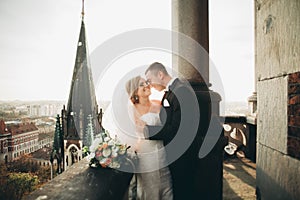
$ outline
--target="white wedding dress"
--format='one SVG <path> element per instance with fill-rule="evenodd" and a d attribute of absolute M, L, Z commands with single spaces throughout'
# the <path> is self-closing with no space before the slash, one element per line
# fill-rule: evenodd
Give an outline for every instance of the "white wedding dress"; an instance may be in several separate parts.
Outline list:
<path fill-rule="evenodd" d="M 172 184 L 170 172 L 167 166 L 166 154 L 164 148 L 163 142 L 159 140 L 146 140 L 141 133 L 140 136 L 139 148 L 137 149 L 138 163 L 138 171 L 142 173 L 136 173 L 137 179 L 137 193 L 138 199 L 145 200 L 169 200 L 173 199 Z M 150 125 L 160 125 L 159 113 L 150 113 L 150 112 L 139 117 L 141 121 L 142 120 L 145 124 Z"/>
<path fill-rule="evenodd" d="M 137 112 L 134 107 L 130 104 L 128 109 L 122 113 L 119 109 L 115 109 L 119 112 L 114 114 L 111 103 L 106 110 L 103 119 L 103 127 L 110 132 L 111 136 L 116 137 L 123 143 L 131 146 L 130 151 L 133 152 L 138 143 L 137 151 L 138 163 L 135 170 L 137 181 L 137 199 L 142 200 L 173 200 L 172 183 L 170 172 L 167 166 L 166 154 L 164 148 L 163 142 L 159 140 L 146 140 L 142 132 L 137 129 L 139 123 L 150 125 L 160 125 L 159 113 L 148 113 L 141 116 Z M 137 123 L 134 119 L 138 119 Z"/>

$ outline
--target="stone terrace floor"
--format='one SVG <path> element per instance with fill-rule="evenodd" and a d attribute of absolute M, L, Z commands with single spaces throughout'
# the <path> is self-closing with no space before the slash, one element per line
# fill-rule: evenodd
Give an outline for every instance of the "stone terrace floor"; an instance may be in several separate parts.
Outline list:
<path fill-rule="evenodd" d="M 223 163 L 223 200 L 255 200 L 256 198 L 255 192 L 256 184 L 256 164 L 239 154 L 237 154 L 237 157 L 225 159 Z"/>

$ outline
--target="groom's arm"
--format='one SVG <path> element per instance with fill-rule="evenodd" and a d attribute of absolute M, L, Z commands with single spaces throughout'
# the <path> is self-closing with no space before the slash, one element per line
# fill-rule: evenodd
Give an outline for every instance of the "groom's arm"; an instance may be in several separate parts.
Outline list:
<path fill-rule="evenodd" d="M 146 125 L 144 129 L 144 132 L 145 138 L 152 140 L 162 140 L 166 143 L 169 143 L 175 136 L 178 130 L 180 124 L 181 116 L 180 106 L 178 101 L 176 97 L 174 97 L 170 106 L 171 107 L 162 108 L 161 113 L 162 122 L 165 122 L 163 126 L 152 126 Z"/>
<path fill-rule="evenodd" d="M 175 136 L 177 132 L 180 123 L 180 119 L 179 122 L 175 122 L 171 124 L 166 124 L 163 126 L 152 126 L 146 125 L 145 130 L 144 128 L 145 138 L 146 138 L 150 140 L 162 140 L 166 143 L 169 143 Z"/>

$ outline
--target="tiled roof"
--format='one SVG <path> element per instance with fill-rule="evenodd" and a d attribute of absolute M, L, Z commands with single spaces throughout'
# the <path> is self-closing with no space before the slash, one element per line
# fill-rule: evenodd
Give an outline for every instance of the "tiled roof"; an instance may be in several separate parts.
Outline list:
<path fill-rule="evenodd" d="M 43 148 L 31 153 L 30 156 L 31 154 L 32 158 L 47 160 L 51 159 L 50 158 L 50 155 L 52 151 L 52 148 L 48 147 L 43 147 Z"/>
<path fill-rule="evenodd" d="M 24 124 L 18 124 L 12 125 L 8 127 L 8 131 L 12 133 L 12 135 L 16 135 L 19 134 L 33 131 L 38 130 L 38 129 L 35 124 L 31 123 L 28 123 Z"/>
<path fill-rule="evenodd" d="M 38 140 L 40 141 L 41 140 L 48 138 L 52 138 L 53 140 L 54 134 L 54 130 L 53 132 L 45 133 L 40 133 L 39 136 Z"/>

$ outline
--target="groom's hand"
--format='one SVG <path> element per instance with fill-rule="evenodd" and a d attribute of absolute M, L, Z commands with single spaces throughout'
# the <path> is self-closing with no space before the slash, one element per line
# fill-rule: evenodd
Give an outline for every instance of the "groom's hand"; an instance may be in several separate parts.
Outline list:
<path fill-rule="evenodd" d="M 149 139 L 149 130 L 147 125 L 145 125 L 143 131 L 143 132 L 145 139 Z"/>
<path fill-rule="evenodd" d="M 144 135 L 145 139 L 152 140 L 163 140 L 163 138 L 158 135 L 160 135 L 163 133 L 159 132 L 162 130 L 163 126 L 157 126 L 145 125 L 144 129 L 143 130 Z"/>

